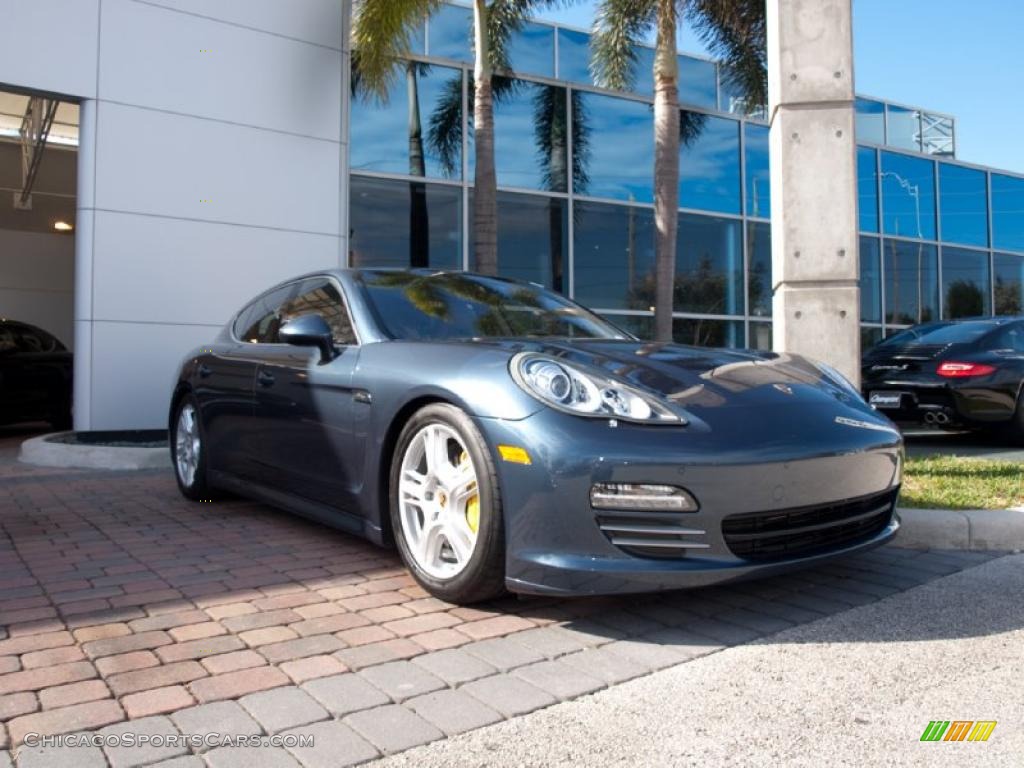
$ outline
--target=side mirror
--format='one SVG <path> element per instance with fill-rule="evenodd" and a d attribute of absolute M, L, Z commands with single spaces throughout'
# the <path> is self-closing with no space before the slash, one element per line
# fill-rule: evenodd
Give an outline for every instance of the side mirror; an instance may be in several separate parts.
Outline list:
<path fill-rule="evenodd" d="M 279 337 L 283 342 L 297 346 L 315 346 L 321 351 L 321 362 L 327 362 L 335 357 L 335 352 L 332 331 L 322 316 L 318 314 L 312 313 L 299 316 L 285 323 L 279 330 Z"/>

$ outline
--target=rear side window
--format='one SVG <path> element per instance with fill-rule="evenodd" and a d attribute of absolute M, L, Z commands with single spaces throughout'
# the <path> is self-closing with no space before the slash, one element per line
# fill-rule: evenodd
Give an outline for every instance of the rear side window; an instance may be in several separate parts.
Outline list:
<path fill-rule="evenodd" d="M 269 292 L 255 301 L 240 313 L 235 326 L 235 334 L 240 340 L 250 343 L 279 343 L 278 332 L 284 321 L 281 316 L 281 307 L 293 297 L 299 289 L 299 283 L 294 283 Z"/>
<path fill-rule="evenodd" d="M 913 344 L 928 345 L 942 345 L 960 343 L 968 343 L 976 340 L 996 327 L 995 323 L 988 321 L 970 321 L 966 322 L 928 325 L 910 329 L 897 334 L 884 341 L 880 346 L 909 345 Z"/>
<path fill-rule="evenodd" d="M 334 343 L 343 346 L 355 345 L 356 340 L 351 321 L 344 301 L 335 284 L 327 278 L 316 278 L 303 282 L 297 294 L 282 307 L 280 313 L 284 322 L 306 314 L 318 314 L 322 316 L 332 331 Z"/>
<path fill-rule="evenodd" d="M 1009 325 L 1002 329 L 999 333 L 994 335 L 991 343 L 990 348 L 994 350 L 1011 350 L 1017 352 L 1024 352 L 1024 324 L 1017 323 Z"/>

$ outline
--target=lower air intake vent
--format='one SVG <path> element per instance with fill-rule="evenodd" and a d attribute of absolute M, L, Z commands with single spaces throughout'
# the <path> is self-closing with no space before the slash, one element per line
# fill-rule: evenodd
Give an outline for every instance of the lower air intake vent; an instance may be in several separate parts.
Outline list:
<path fill-rule="evenodd" d="M 725 541 L 732 553 L 741 558 L 758 561 L 780 560 L 819 553 L 852 545 L 868 539 L 882 531 L 891 521 L 898 488 L 880 494 L 823 505 L 727 516 L 723 521 L 722 528 Z"/>
<path fill-rule="evenodd" d="M 676 513 L 619 511 L 605 512 L 597 516 L 597 524 L 612 544 L 630 554 L 644 557 L 665 558 L 676 558 L 686 555 L 689 550 L 707 549 L 709 545 L 705 540 L 706 531 L 687 524 L 687 516 Z"/>

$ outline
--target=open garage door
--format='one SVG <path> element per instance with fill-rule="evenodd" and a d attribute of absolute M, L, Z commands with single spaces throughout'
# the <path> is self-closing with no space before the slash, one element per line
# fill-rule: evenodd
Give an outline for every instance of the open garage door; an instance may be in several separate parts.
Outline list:
<path fill-rule="evenodd" d="M 70 427 L 72 360 L 74 340 L 74 290 L 78 124 L 78 105 L 27 94 L 0 91 L 0 428 L 22 430 Z"/>

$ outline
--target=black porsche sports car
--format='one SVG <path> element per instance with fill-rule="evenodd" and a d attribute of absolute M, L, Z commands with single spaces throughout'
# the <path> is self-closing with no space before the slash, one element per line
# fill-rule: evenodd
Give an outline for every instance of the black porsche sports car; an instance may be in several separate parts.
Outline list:
<path fill-rule="evenodd" d="M 1024 317 L 1000 317 L 926 323 L 893 335 L 863 355 L 862 386 L 865 400 L 897 422 L 916 422 L 930 425 L 1009 429 L 1017 439 L 1024 441 Z"/>
<path fill-rule="evenodd" d="M 0 425 L 33 421 L 48 421 L 58 430 L 71 429 L 73 356 L 60 341 L 42 329 L 26 323 L 0 318 Z"/>

